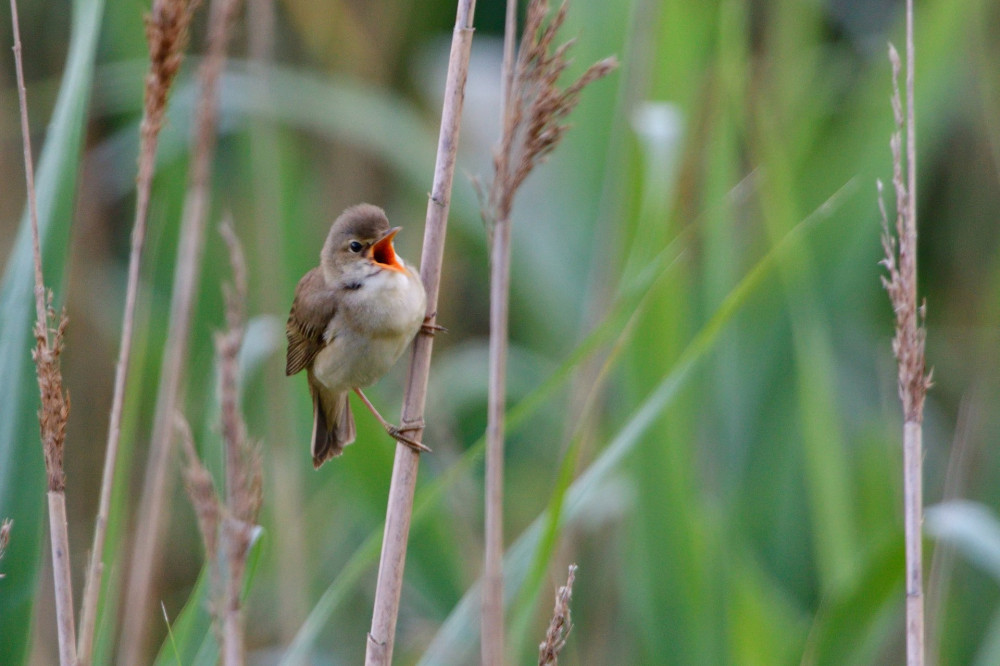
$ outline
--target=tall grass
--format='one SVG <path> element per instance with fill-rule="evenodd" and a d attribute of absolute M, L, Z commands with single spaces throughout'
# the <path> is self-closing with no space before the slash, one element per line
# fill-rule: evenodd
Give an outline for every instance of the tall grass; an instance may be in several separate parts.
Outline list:
<path fill-rule="evenodd" d="M 621 72 L 583 95 L 565 142 L 519 194 L 512 234 L 504 508 L 507 650 L 517 663 L 534 662 L 570 561 L 578 564 L 563 663 L 893 663 L 904 655 L 904 582 L 899 433 L 890 316 L 879 284 L 879 215 L 868 184 L 890 172 L 887 41 L 902 42 L 902 13 L 802 2 L 575 0 L 560 38 L 577 38 L 567 81 L 610 52 L 620 56 Z M 276 5 L 273 58 L 242 62 L 248 48 L 239 36 L 221 82 L 219 138 L 209 220 L 229 209 L 247 250 L 249 317 L 242 353 L 241 399 L 250 436 L 263 442 L 263 537 L 251 548 L 244 604 L 253 659 L 354 663 L 362 660 L 378 552 L 393 453 L 377 423 L 359 418 L 358 446 L 316 474 L 307 455 L 310 410 L 303 387 L 282 376 L 280 328 L 297 278 L 316 263 L 316 249 L 335 213 L 360 200 L 380 203 L 401 226 L 399 253 L 417 258 L 439 119 L 443 54 L 434 41 L 451 33 L 455 3 L 383 3 L 366 10 L 294 0 Z M 995 353 L 1000 281 L 993 210 L 1000 208 L 1000 96 L 991 76 L 1000 66 L 996 8 L 973 0 L 929 0 L 918 5 L 916 91 L 921 195 L 921 290 L 928 298 L 928 357 L 934 359 L 936 386 L 925 405 L 925 502 L 939 502 L 950 462 L 949 495 L 976 503 L 937 507 L 933 535 L 958 553 L 928 584 L 941 598 L 928 606 L 928 663 L 994 663 L 1000 639 L 995 539 L 1000 467 L 994 447 L 1000 366 Z M 45 3 L 21 3 L 21 23 L 34 143 L 43 147 L 37 181 L 45 274 L 70 312 L 63 371 L 75 406 L 65 446 L 73 583 L 81 584 L 95 509 L 124 295 L 145 53 L 140 6 L 123 5 L 103 20 L 100 2 L 77 0 L 72 26 L 52 22 Z M 486 425 L 487 251 L 473 188 L 460 174 L 487 176 L 497 120 L 499 41 L 504 12 L 480 3 L 437 316 L 450 333 L 436 337 L 423 436 L 435 452 L 421 460 L 394 654 L 395 664 L 475 661 L 482 548 L 482 436 Z M 30 253 L 14 237 L 21 187 L 0 201 L 5 276 L 0 310 L 0 516 L 15 519 L 9 550 L 0 563 L 0 663 L 54 662 L 55 634 L 42 526 L 44 472 L 34 436 L 36 390 L 28 370 L 31 320 Z M 137 308 L 131 379 L 122 417 L 122 447 L 109 514 L 105 590 L 97 616 L 94 663 L 114 663 L 127 542 L 150 437 L 187 174 L 198 55 L 179 74 L 161 138 Z M 148 624 L 161 664 L 210 662 L 218 651 L 203 604 L 207 594 L 196 521 L 179 487 L 165 499 L 176 504 L 148 602 L 166 611 Z M 228 274 L 225 245 L 208 235 L 180 401 L 202 457 L 218 484 L 223 467 L 211 335 L 225 323 L 218 285 Z M 10 50 L 0 48 L 2 145 L 17 147 Z M 400 402 L 401 366 L 374 388 L 379 406 Z M 0 149 L 0 173 L 17 184 L 20 152 Z M 205 24 L 195 23 L 191 44 L 203 44 Z"/>
<path fill-rule="evenodd" d="M 0 661 L 17 664 L 24 660 L 31 632 L 33 602 L 42 560 L 41 527 L 46 476 L 39 450 L 29 444 L 38 441 L 37 419 L 38 400 L 31 369 L 33 293 L 32 250 L 30 218 L 26 207 L 4 271 L 0 297 L 0 399 L 0 506 L 4 516 L 25 527 L 11 544 L 5 560 L 5 589 L 0 604 L 0 625 L 6 638 L 0 648 Z M 64 299 L 62 285 L 70 246 L 68 242 L 96 48 L 103 7 L 101 0 L 80 0 L 72 5 L 72 35 L 66 57 L 65 75 L 58 94 L 35 179 L 40 250 L 48 284 L 54 293 L 58 308 Z M 21 41 L 34 46 L 39 43 L 24 30 Z M 6 99 L 16 99 L 17 91 L 9 87 Z M 4 71 L 13 74 L 13 67 L 4 67 Z M 5 151 L 14 156 L 19 151 Z"/>

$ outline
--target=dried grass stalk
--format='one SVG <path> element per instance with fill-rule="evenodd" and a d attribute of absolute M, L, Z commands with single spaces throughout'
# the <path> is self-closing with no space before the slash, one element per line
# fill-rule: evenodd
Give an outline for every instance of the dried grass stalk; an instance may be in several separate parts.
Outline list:
<path fill-rule="evenodd" d="M 103 572 L 103 556 L 117 457 L 121 434 L 121 424 L 130 360 L 141 260 L 146 232 L 150 196 L 159 134 L 166 111 L 169 92 L 180 67 L 188 40 L 189 25 L 199 0 L 156 0 L 146 20 L 146 34 L 150 55 L 150 66 L 145 82 L 145 103 L 140 129 L 140 148 L 138 161 L 137 192 L 119 356 L 116 367 L 114 389 L 97 517 L 82 606 L 78 655 L 81 666 L 91 663 L 97 610 Z"/>
<path fill-rule="evenodd" d="M 415 423 L 413 438 L 420 442 L 433 343 L 432 329 L 436 313 L 449 207 L 456 160 L 464 92 L 473 33 L 474 0 L 459 0 L 446 78 L 440 131 L 432 187 L 427 210 L 421 261 L 421 276 L 427 296 L 427 328 L 415 339 L 405 386 L 401 422 L 403 428 Z M 366 666 L 388 666 L 391 662 L 419 458 L 419 454 L 404 444 L 397 444 L 392 474 L 371 626 L 366 643 Z"/>
<path fill-rule="evenodd" d="M 915 198 L 911 188 L 905 183 L 902 150 L 902 131 L 905 124 L 898 82 L 901 65 L 897 50 L 890 44 L 889 55 L 893 70 L 893 94 L 891 99 L 896 127 L 890 141 L 893 158 L 893 183 L 896 201 L 896 216 L 893 233 L 889 227 L 888 217 L 883 200 L 883 184 L 878 180 L 879 205 L 883 223 L 882 243 L 885 255 L 881 262 L 889 274 L 880 278 L 894 309 L 896 324 L 892 347 L 898 363 L 898 388 L 906 422 L 922 422 L 925 396 L 932 383 L 930 374 L 926 373 L 924 352 L 926 335 L 924 324 L 927 303 L 917 304 L 916 223 Z"/>
<path fill-rule="evenodd" d="M 185 489 L 195 511 L 198 525 L 206 551 L 206 559 L 212 563 L 216 560 L 218 549 L 217 535 L 221 517 L 221 509 L 215 489 L 214 482 L 211 475 L 201 462 L 196 451 L 190 427 L 184 416 L 177 412 L 175 416 L 175 427 L 181 443 L 186 463 L 184 470 Z"/>
<path fill-rule="evenodd" d="M 199 69 L 200 96 L 197 109 L 192 164 L 179 241 L 168 332 L 150 450 L 139 510 L 124 611 L 121 660 L 125 663 L 142 663 L 146 639 L 146 621 L 150 608 L 150 593 L 154 571 L 158 565 L 162 534 L 168 509 L 164 499 L 168 493 L 171 436 L 190 338 L 190 332 L 204 243 L 204 229 L 209 203 L 211 165 L 214 158 L 219 79 L 225 64 L 230 31 L 241 6 L 240 0 L 213 0 L 211 4 L 206 55 Z"/>
<path fill-rule="evenodd" d="M 77 665 L 76 656 L 75 625 L 72 595 L 72 586 L 69 551 L 67 547 L 68 535 L 64 491 L 49 491 L 47 495 L 49 512 L 52 552 L 52 561 L 56 599 L 56 616 L 60 661 L 61 666 L 73 666 Z"/>
<path fill-rule="evenodd" d="M 32 234 L 35 287 L 36 323 L 34 329 L 37 347 L 31 352 L 35 365 L 41 400 L 38 416 L 47 476 L 50 536 L 52 552 L 56 615 L 60 662 L 64 666 L 74 666 L 76 662 L 75 622 L 69 559 L 69 544 L 65 505 L 65 476 L 63 470 L 63 448 L 70 405 L 68 393 L 64 391 L 59 358 L 63 348 L 63 339 L 68 320 L 63 310 L 54 330 L 50 330 L 50 322 L 56 320 L 52 305 L 52 293 L 45 290 L 40 245 L 35 187 L 18 16 L 16 0 L 10 0 L 14 49 L 27 195 Z M 9 523 L 5 522 L 6 531 L 9 537 Z"/>
<path fill-rule="evenodd" d="M 556 594 L 553 614 L 544 640 L 539 646 L 539 666 L 556 666 L 558 662 L 558 656 L 565 645 L 573 626 L 571 618 L 570 605 L 577 567 L 574 563 L 569 566 L 566 585 L 559 588 Z"/>
<path fill-rule="evenodd" d="M 64 310 L 60 316 L 58 327 L 54 329 L 48 328 L 47 322 L 55 319 L 55 313 L 51 306 L 52 296 L 50 291 L 47 296 L 46 320 L 38 320 L 35 325 L 36 348 L 31 353 L 35 363 L 41 402 L 38 416 L 48 481 L 48 492 L 65 493 L 65 477 L 63 469 L 63 451 L 70 406 L 69 395 L 64 391 L 59 358 L 63 350 L 63 341 L 68 321 Z"/>
<path fill-rule="evenodd" d="M 532 0 L 529 4 L 513 77 L 505 99 L 502 137 L 494 156 L 495 175 L 490 191 L 487 213 L 490 220 L 496 222 L 509 219 L 514 196 L 532 169 L 553 151 L 569 128 L 566 118 L 578 103 L 582 90 L 592 82 L 607 75 L 618 66 L 616 58 L 610 57 L 593 64 L 575 81 L 563 89 L 558 86 L 559 78 L 569 65 L 567 55 L 574 39 L 553 48 L 556 34 L 564 22 L 568 8 L 568 1 L 564 1 L 551 19 L 544 23 L 551 9 L 547 0 Z"/>
<path fill-rule="evenodd" d="M 63 389 L 59 358 L 63 349 L 63 339 L 68 321 L 63 311 L 57 328 L 49 331 L 44 321 L 36 322 L 35 331 L 37 345 L 32 354 L 35 364 L 41 398 L 41 405 L 38 413 L 48 484 L 48 502 L 56 610 L 57 631 L 59 644 L 60 664 L 74 666 L 77 662 L 76 639 L 69 543 L 65 498 L 65 477 L 63 469 L 63 453 L 66 425 L 69 414 L 69 396 Z M 54 319 L 55 314 L 51 307 L 51 291 L 47 296 L 50 304 L 46 314 L 48 319 Z M 40 263 L 40 257 L 36 254 L 36 261 Z"/>
<path fill-rule="evenodd" d="M 233 274 L 233 285 L 224 287 L 227 330 L 215 336 L 220 375 L 221 429 L 226 451 L 226 499 L 223 526 L 227 579 L 223 598 L 223 663 L 227 666 L 238 666 L 245 663 L 243 618 L 240 594 L 246 562 L 262 500 L 262 464 L 258 449 L 248 438 L 245 423 L 239 409 L 239 371 L 238 356 L 244 337 L 246 317 L 247 271 L 241 246 L 230 224 L 226 221 L 220 229 L 228 247 Z"/>
<path fill-rule="evenodd" d="M 888 217 L 882 198 L 883 183 L 878 182 L 879 203 L 883 224 L 882 241 L 885 257 L 881 262 L 889 273 L 881 279 L 893 306 L 896 322 L 893 349 L 898 365 L 898 389 L 904 413 L 904 518 L 906 549 L 906 623 L 907 661 L 909 666 L 922 666 L 925 660 L 923 575 L 922 568 L 922 430 L 923 408 L 927 391 L 931 385 L 931 373 L 926 372 L 925 353 L 925 302 L 918 306 L 917 292 L 916 153 L 915 140 L 913 15 L 912 0 L 907 0 L 906 17 L 906 45 L 907 57 L 905 118 L 898 82 L 901 66 L 899 55 L 893 46 L 888 47 L 893 73 L 892 106 L 896 128 L 890 141 L 893 159 L 893 183 L 896 201 L 895 235 L 890 231 Z M 906 138 L 905 178 L 902 139 L 905 124 Z"/>
<path fill-rule="evenodd" d="M 212 579 L 211 610 L 222 647 L 222 663 L 228 666 L 240 666 L 246 662 L 241 596 L 243 577 L 262 499 L 262 465 L 257 447 L 248 440 L 245 423 L 239 410 L 238 357 L 245 329 L 246 271 L 242 250 L 230 225 L 225 223 L 221 230 L 229 249 L 235 284 L 224 286 L 227 328 L 215 337 L 219 368 L 220 426 L 225 449 L 226 467 L 225 502 L 219 498 L 210 475 L 199 460 L 186 421 L 178 415 L 175 421 L 186 452 L 187 466 L 185 473 L 186 487 L 196 513 L 204 542 Z"/>
<path fill-rule="evenodd" d="M 504 663 L 503 588 L 503 536 L 502 531 L 504 426 L 510 270 L 510 217 L 515 193 L 532 170 L 554 150 L 569 127 L 565 120 L 578 102 L 580 94 L 588 84 L 610 73 L 617 65 L 615 58 L 607 58 L 592 65 L 575 81 L 563 89 L 559 87 L 559 78 L 569 65 L 567 54 L 573 41 L 554 47 L 556 34 L 566 19 L 568 4 L 565 0 L 547 24 L 550 6 L 545 0 L 532 0 L 528 5 L 525 25 L 516 61 L 512 65 L 513 11 L 509 3 L 502 89 L 502 133 L 494 155 L 494 177 L 482 212 L 491 236 L 491 291 L 490 357 L 485 494 L 485 554 L 482 617 L 482 663 L 488 666 L 499 666 Z"/>

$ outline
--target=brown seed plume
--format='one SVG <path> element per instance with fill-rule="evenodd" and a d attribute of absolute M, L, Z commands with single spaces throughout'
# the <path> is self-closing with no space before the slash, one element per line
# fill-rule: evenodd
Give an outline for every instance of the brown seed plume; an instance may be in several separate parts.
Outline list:
<path fill-rule="evenodd" d="M 63 450 L 70 407 L 69 393 L 64 391 L 59 359 L 63 349 L 63 340 L 68 320 L 63 310 L 56 329 L 45 330 L 48 322 L 38 321 L 35 327 L 36 347 L 32 352 L 36 370 L 41 399 L 41 404 L 38 414 L 48 480 L 48 491 L 62 492 L 65 488 L 65 476 L 63 470 Z M 50 321 L 55 319 L 55 313 L 51 305 L 52 297 L 51 291 L 47 297 L 48 303 L 46 318 Z"/>
<path fill-rule="evenodd" d="M 553 48 L 555 38 L 566 17 L 568 2 L 564 1 L 549 22 L 544 23 L 550 9 L 546 0 L 532 0 L 528 7 L 512 83 L 507 92 L 502 137 L 494 156 L 495 176 L 490 190 L 489 213 L 494 220 L 509 219 L 514 195 L 532 169 L 554 150 L 569 127 L 566 118 L 579 102 L 580 93 L 588 85 L 612 72 L 618 65 L 616 58 L 610 57 L 593 64 L 575 81 L 562 90 L 557 83 L 569 64 L 567 54 L 574 40 Z"/>
<path fill-rule="evenodd" d="M 558 662 L 558 656 L 565 645 L 573 626 L 571 618 L 570 604 L 577 565 L 571 564 L 568 570 L 568 578 L 565 586 L 560 587 L 556 594 L 553 614 L 544 640 L 539 647 L 539 666 L 556 666 Z"/>
<path fill-rule="evenodd" d="M 926 331 L 924 327 L 926 303 L 917 304 L 917 288 L 916 265 L 917 235 L 913 197 L 907 186 L 903 171 L 902 139 L 904 116 L 898 81 L 901 65 L 897 51 L 890 45 L 890 59 L 893 71 L 893 92 L 891 100 L 896 128 L 891 137 L 890 143 L 893 159 L 893 183 L 896 201 L 895 234 L 890 231 L 888 216 L 882 197 L 883 185 L 878 181 L 879 205 L 883 223 L 882 244 L 886 255 L 880 263 L 887 269 L 888 275 L 881 278 L 894 310 L 896 322 L 893 350 L 898 362 L 898 390 L 903 406 L 905 422 L 922 422 L 922 411 L 927 391 L 932 385 L 931 373 L 925 372 L 925 347 Z"/>

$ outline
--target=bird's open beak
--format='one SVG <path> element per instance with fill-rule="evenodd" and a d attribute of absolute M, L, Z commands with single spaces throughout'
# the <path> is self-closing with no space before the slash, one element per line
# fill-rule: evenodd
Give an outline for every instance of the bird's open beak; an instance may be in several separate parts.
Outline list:
<path fill-rule="evenodd" d="M 396 227 L 391 229 L 371 247 L 371 257 L 376 264 L 383 268 L 405 272 L 405 268 L 396 256 L 392 241 L 394 237 L 401 229 L 401 227 Z"/>

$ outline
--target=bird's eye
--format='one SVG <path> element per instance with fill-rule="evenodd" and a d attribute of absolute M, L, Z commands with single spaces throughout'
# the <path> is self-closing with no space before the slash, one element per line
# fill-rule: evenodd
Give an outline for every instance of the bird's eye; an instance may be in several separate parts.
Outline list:
<path fill-rule="evenodd" d="M 349 243 L 349 248 L 352 252 L 359 253 L 363 248 L 363 244 L 356 240 Z"/>

